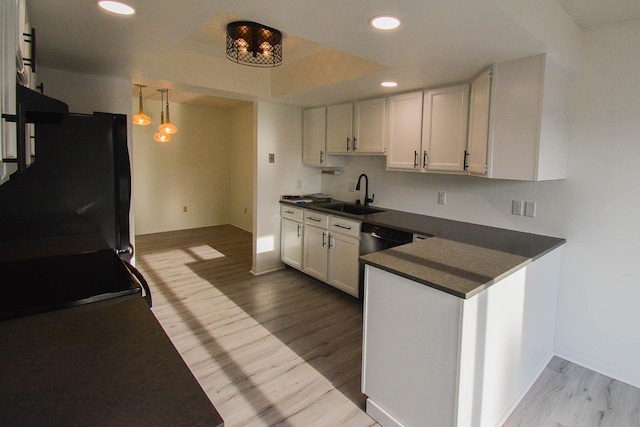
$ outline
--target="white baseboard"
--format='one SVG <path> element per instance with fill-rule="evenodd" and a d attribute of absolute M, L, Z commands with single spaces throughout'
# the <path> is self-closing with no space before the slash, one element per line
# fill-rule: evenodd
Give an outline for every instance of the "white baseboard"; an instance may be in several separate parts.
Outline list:
<path fill-rule="evenodd" d="M 368 398 L 366 402 L 366 413 L 372 418 L 379 424 L 383 427 L 403 427 L 405 426 L 387 412 L 381 407 L 369 398 Z"/>

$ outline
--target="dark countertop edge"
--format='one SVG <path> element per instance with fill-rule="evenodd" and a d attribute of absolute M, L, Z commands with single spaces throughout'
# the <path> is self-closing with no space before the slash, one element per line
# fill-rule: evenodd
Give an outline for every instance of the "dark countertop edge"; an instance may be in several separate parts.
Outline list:
<path fill-rule="evenodd" d="M 355 215 L 329 209 L 323 208 L 321 203 L 314 203 L 296 204 L 280 201 L 281 204 L 304 209 L 309 209 L 332 215 L 340 216 L 373 225 L 388 227 L 400 230 L 464 243 L 526 257 L 534 260 L 565 243 L 567 239 L 495 227 L 407 212 L 375 206 L 385 211 L 383 212 L 361 215 Z M 333 199 L 331 203 L 351 203 Z M 433 228 L 420 228 L 429 226 Z"/>
<path fill-rule="evenodd" d="M 534 257 L 527 259 L 511 268 L 505 271 L 489 281 L 479 285 L 466 293 L 458 291 L 447 286 L 421 279 L 405 272 L 377 262 L 366 260 L 361 257 L 359 259 L 360 262 L 380 269 L 407 279 L 446 293 L 462 299 L 468 299 L 480 293 L 510 275 L 534 262 L 536 260 L 556 249 L 564 244 L 564 241 L 547 249 Z"/>
<path fill-rule="evenodd" d="M 404 278 L 424 285 L 462 299 L 469 299 L 487 289 L 494 284 L 518 270 L 534 262 L 530 259 L 508 270 L 491 280 L 483 284 L 479 285 L 473 289 L 467 292 L 461 292 L 446 286 L 424 280 L 401 271 L 379 263 L 363 260 L 359 261 L 363 263 L 380 269 Z"/>

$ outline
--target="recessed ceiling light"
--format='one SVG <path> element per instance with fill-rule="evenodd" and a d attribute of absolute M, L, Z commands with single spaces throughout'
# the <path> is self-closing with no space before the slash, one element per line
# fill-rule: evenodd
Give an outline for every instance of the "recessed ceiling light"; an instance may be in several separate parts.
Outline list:
<path fill-rule="evenodd" d="M 97 3 L 100 7 L 110 12 L 122 15 L 131 15 L 135 13 L 135 9 L 131 6 L 121 2 L 101 0 Z"/>
<path fill-rule="evenodd" d="M 386 87 L 394 87 L 398 86 L 398 83 L 394 81 L 383 81 L 382 83 L 381 81 L 381 86 Z"/>
<path fill-rule="evenodd" d="M 370 19 L 370 25 L 378 29 L 385 30 L 391 30 L 400 27 L 400 22 L 399 18 L 385 15 L 386 16 L 377 16 Z"/>

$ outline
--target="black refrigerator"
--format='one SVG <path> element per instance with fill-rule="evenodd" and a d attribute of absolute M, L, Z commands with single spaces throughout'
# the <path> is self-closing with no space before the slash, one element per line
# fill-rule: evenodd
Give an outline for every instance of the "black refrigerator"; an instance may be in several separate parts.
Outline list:
<path fill-rule="evenodd" d="M 145 295 L 150 306 L 150 292 L 143 277 L 129 264 L 133 251 L 129 236 L 129 218 L 131 198 L 131 171 L 127 143 L 127 116 L 121 114 L 95 113 L 90 115 L 80 114 L 66 114 L 60 123 L 52 124 L 35 123 L 35 162 L 22 173 L 14 173 L 7 182 L 0 186 L 0 274 L 2 278 L 0 306 L 0 319 L 32 314 L 129 294 Z"/>

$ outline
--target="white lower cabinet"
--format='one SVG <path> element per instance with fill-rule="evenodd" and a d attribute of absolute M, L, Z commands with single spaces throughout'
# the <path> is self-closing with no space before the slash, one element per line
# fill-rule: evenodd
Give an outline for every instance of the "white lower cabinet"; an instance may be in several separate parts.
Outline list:
<path fill-rule="evenodd" d="M 281 225 L 281 258 L 283 262 L 295 268 L 300 269 L 302 268 L 303 243 L 303 225 L 302 223 L 283 218 Z"/>
<path fill-rule="evenodd" d="M 303 233 L 304 227 L 302 222 L 303 214 L 303 210 L 298 208 L 283 205 L 281 208 L 281 261 L 297 269 L 302 269 L 303 259 Z"/>
<path fill-rule="evenodd" d="M 328 273 L 327 269 L 328 263 L 328 244 L 329 234 L 327 230 L 318 227 L 306 225 L 304 231 L 304 253 L 303 272 L 323 281 L 327 281 Z"/>
<path fill-rule="evenodd" d="M 359 297 L 359 272 L 360 222 L 340 217 L 319 213 L 315 211 L 282 206 L 281 211 L 281 259 L 283 263 L 298 269 L 309 275 L 325 282 L 355 297 Z M 292 217 L 299 218 L 298 222 Z"/>
<path fill-rule="evenodd" d="M 347 220 L 343 218 L 332 216 L 330 220 L 330 229 L 328 254 L 328 283 L 335 287 L 356 297 L 359 297 L 359 252 L 360 242 L 359 237 L 360 227 L 360 223 L 355 221 Z"/>

